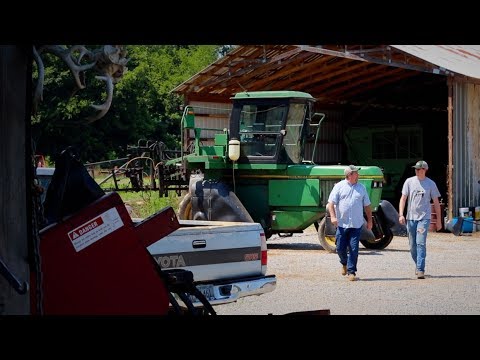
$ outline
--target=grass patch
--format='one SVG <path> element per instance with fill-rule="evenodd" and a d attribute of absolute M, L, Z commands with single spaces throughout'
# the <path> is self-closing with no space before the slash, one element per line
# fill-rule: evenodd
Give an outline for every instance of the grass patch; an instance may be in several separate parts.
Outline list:
<path fill-rule="evenodd" d="M 172 207 L 177 214 L 178 210 L 178 206 L 182 197 L 178 197 L 174 192 L 170 192 L 169 197 L 159 197 L 158 190 L 157 191 L 121 192 L 119 194 L 126 205 L 131 206 L 132 210 L 132 217 L 144 218 L 149 216 L 168 206 Z"/>
<path fill-rule="evenodd" d="M 126 205 L 132 207 L 132 217 L 144 218 L 149 216 L 168 206 L 172 207 L 175 212 L 178 213 L 178 206 L 183 196 L 178 197 L 174 191 L 170 192 L 168 197 L 160 197 L 158 190 L 144 191 L 140 191 L 136 192 L 132 190 L 130 191 L 118 191 L 118 193 Z M 129 179 L 123 178 L 120 178 L 117 183 L 119 189 L 132 189 Z M 112 179 L 108 179 L 105 183 L 101 184 L 102 189 L 109 192 L 114 187 L 114 183 Z M 145 184 L 149 184 L 149 179 L 145 179 Z M 99 182 L 102 179 L 95 179 Z"/>

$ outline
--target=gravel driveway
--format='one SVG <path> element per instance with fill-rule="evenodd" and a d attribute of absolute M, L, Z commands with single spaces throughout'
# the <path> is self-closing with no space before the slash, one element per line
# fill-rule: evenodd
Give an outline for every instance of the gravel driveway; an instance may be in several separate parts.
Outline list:
<path fill-rule="evenodd" d="M 358 281 L 350 282 L 340 274 L 341 268 L 337 254 L 326 252 L 319 244 L 314 228 L 309 228 L 306 233 L 287 238 L 273 237 L 267 241 L 268 249 L 268 273 L 277 275 L 277 287 L 273 292 L 259 296 L 251 296 L 230 304 L 215 306 L 218 315 L 279 315 L 293 312 L 329 309 L 332 315 L 358 315 L 363 314 L 374 315 L 397 314 L 407 315 L 446 314 L 480 314 L 480 233 L 458 236 L 448 233 L 429 233 L 427 240 L 426 279 L 422 280 L 416 279 L 414 272 L 415 268 L 408 249 L 408 239 L 404 237 L 394 237 L 391 244 L 384 250 L 370 250 L 360 247 L 358 263 Z"/>

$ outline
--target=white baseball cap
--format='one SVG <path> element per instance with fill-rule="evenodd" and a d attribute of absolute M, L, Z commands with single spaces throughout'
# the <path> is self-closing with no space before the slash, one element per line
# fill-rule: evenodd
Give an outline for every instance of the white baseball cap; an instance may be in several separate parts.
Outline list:
<path fill-rule="evenodd" d="M 346 176 L 353 172 L 357 172 L 362 169 L 358 167 L 357 167 L 354 165 L 350 165 L 346 167 L 344 171 L 344 175 Z"/>

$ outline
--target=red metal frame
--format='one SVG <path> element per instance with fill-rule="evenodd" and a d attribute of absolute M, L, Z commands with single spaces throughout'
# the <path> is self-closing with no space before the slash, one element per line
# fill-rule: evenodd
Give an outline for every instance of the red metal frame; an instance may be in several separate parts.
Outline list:
<path fill-rule="evenodd" d="M 146 219 L 142 223 L 134 225 L 118 193 L 109 193 L 75 214 L 57 223 L 50 225 L 41 231 L 40 252 L 42 277 L 43 314 L 84 315 L 166 315 L 169 305 L 168 292 L 157 265 L 147 250 L 146 247 L 179 228 L 179 223 L 172 208 L 166 208 Z M 32 282 L 32 313 L 36 313 L 37 304 L 36 285 Z M 37 277 L 32 273 L 32 280 Z"/>

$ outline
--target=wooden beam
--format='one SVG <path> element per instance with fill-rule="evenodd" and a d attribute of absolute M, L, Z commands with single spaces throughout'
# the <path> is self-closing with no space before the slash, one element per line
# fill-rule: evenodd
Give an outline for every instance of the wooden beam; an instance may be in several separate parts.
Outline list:
<path fill-rule="evenodd" d="M 31 104 L 31 97 L 32 47 L 27 45 L 0 45 L 0 160 L 2 167 L 0 174 L 0 199 L 2 206 L 0 213 L 0 257 L 11 273 L 24 285 L 25 280 L 29 284 L 31 272 L 40 269 L 33 262 L 29 268 L 29 259 L 33 260 L 35 255 L 39 255 L 34 238 L 38 230 L 33 224 L 32 213 L 35 208 L 29 206 L 33 200 L 33 174 L 30 130 Z M 2 273 L 0 283 L 0 315 L 27 315 L 32 314 L 30 307 L 30 292 L 27 287 L 25 294 L 20 294 L 7 282 Z M 29 258 L 29 245 L 33 247 L 33 252 Z M 4 331 L 12 330 L 5 326 Z"/>
<path fill-rule="evenodd" d="M 448 200 L 447 198 L 448 214 L 448 219 L 452 220 L 453 216 L 453 153 L 453 96 L 453 79 L 449 77 L 447 81 L 448 91 L 448 154 L 447 182 Z"/>
<path fill-rule="evenodd" d="M 308 82 L 303 82 L 307 86 L 314 82 L 317 83 L 321 82 L 324 85 L 317 86 L 317 90 L 322 91 L 337 85 L 337 84 L 341 84 L 353 79 L 362 77 L 366 74 L 368 74 L 374 70 L 371 70 L 377 67 L 373 64 L 367 63 L 362 63 L 363 67 L 358 67 L 363 69 L 363 71 L 356 72 L 352 72 L 350 68 L 346 68 L 346 71 L 339 71 L 333 76 L 326 76 L 325 78 L 313 80 Z M 329 82 L 325 80 L 332 78 Z M 337 76 L 342 75 L 344 76 Z"/>
<path fill-rule="evenodd" d="M 348 50 L 346 52 L 350 54 L 358 54 L 375 53 L 382 52 L 382 53 L 386 50 L 385 47 L 376 47 L 374 48 L 364 48 Z M 347 46 L 346 47 L 347 49 Z"/>
<path fill-rule="evenodd" d="M 256 77 L 267 73 L 270 71 L 274 72 L 276 68 L 280 67 L 284 67 L 292 62 L 297 60 L 297 57 L 292 57 L 284 61 L 279 64 L 280 60 L 273 63 L 269 63 L 261 67 L 261 71 L 254 71 L 257 69 L 249 68 L 248 71 L 243 75 L 239 76 L 234 79 L 233 77 L 227 80 L 224 80 L 228 86 L 229 83 L 237 82 L 242 84 L 243 87 L 249 90 L 252 90 L 249 85 L 248 81 L 254 82 L 256 88 L 260 87 L 259 82 L 261 83 L 263 79 L 257 80 Z M 211 84 L 207 87 L 211 90 L 215 88 L 215 84 Z M 306 54 L 307 56 L 312 54 Z"/>
<path fill-rule="evenodd" d="M 428 66 L 416 65 L 411 65 L 404 62 L 397 61 L 397 60 L 378 58 L 371 56 L 360 56 L 347 52 L 336 51 L 327 49 L 314 47 L 310 46 L 301 45 L 297 45 L 303 50 L 332 56 L 348 58 L 349 59 L 361 61 L 367 61 L 373 63 L 406 69 L 430 73 L 439 74 L 445 74 L 445 69 L 432 65 Z"/>
<path fill-rule="evenodd" d="M 184 104 L 188 104 L 192 101 L 212 102 L 221 103 L 226 103 L 230 104 L 231 102 L 231 94 L 220 95 L 208 94 L 199 94 L 189 93 L 191 94 L 186 94 L 184 97 Z"/>
<path fill-rule="evenodd" d="M 389 83 L 395 82 L 399 80 L 417 75 L 417 73 L 405 71 L 403 72 L 402 72 L 396 76 L 392 76 L 386 77 L 380 81 L 379 82 L 375 82 L 371 87 L 366 86 L 362 86 L 361 88 L 354 89 L 351 91 L 345 91 L 342 95 L 343 98 L 351 98 L 351 97 L 360 93 L 369 91 L 373 89 L 379 88 Z"/>
<path fill-rule="evenodd" d="M 315 47 L 303 45 L 296 45 L 304 51 L 307 51 L 337 57 L 341 57 L 353 60 L 362 61 L 367 61 L 362 57 L 358 56 L 354 54 L 351 54 L 338 51 L 331 50 L 319 47 Z"/>
<path fill-rule="evenodd" d="M 330 71 L 334 69 L 327 68 L 327 71 L 324 69 L 319 69 L 319 71 L 310 71 L 311 80 L 302 81 L 296 86 L 293 88 L 297 88 L 302 86 L 306 88 L 312 84 L 319 83 L 323 83 L 329 79 L 334 78 L 339 75 L 351 72 L 367 67 L 372 65 L 368 63 L 356 63 L 351 66 L 346 66 L 334 71 Z M 325 76 L 317 77 L 316 75 L 323 72 L 326 72 Z M 340 65 L 348 65 L 348 63 L 352 63 L 350 61 L 346 61 L 339 64 Z"/>
<path fill-rule="evenodd" d="M 312 75 L 312 69 L 319 69 L 315 72 L 321 72 L 322 66 L 327 62 L 332 60 L 332 58 L 322 57 L 311 62 L 307 64 L 303 64 L 292 69 L 287 69 L 280 71 L 276 74 L 257 83 L 255 86 L 257 88 L 266 84 L 273 84 L 276 89 L 291 87 L 292 82 L 302 81 L 304 78 Z"/>
<path fill-rule="evenodd" d="M 336 87 L 333 91 L 329 92 L 328 91 L 326 96 L 334 97 L 337 96 L 342 93 L 347 89 L 352 87 L 356 87 L 364 83 L 368 82 L 373 81 L 379 78 L 385 77 L 387 74 L 383 72 L 379 72 L 375 74 L 375 75 L 362 78 L 361 78 L 357 81 L 354 82 L 354 84 L 345 84 L 344 86 Z M 388 72 L 388 76 L 395 74 L 402 71 L 404 70 L 400 68 L 396 68 Z"/>
<path fill-rule="evenodd" d="M 249 74 L 241 78 L 242 83 L 246 84 L 249 79 L 254 81 L 255 88 L 262 88 L 264 84 L 265 84 L 276 78 L 281 77 L 293 72 L 299 71 L 299 68 L 305 58 L 312 55 L 308 53 L 303 53 L 296 56 L 292 57 L 286 60 L 280 62 L 271 63 L 262 68 L 260 72 L 253 71 Z M 255 78 L 261 76 L 263 77 L 258 79 Z M 269 76 L 268 72 L 272 73 Z M 282 70 L 277 70 L 279 68 Z"/>
<path fill-rule="evenodd" d="M 228 71 L 224 74 L 204 83 L 203 86 L 207 86 L 211 87 L 215 85 L 224 81 L 234 81 L 231 79 L 239 77 L 246 73 L 250 72 L 258 68 L 263 67 L 268 64 L 277 62 L 281 60 L 286 57 L 293 56 L 301 51 L 300 49 L 293 49 L 290 51 L 288 51 L 282 54 L 277 55 L 272 58 L 265 61 L 258 59 L 252 63 L 246 66 L 244 62 L 240 62 L 233 67 L 230 67 Z M 257 56 L 256 53 L 264 51 L 261 49 L 257 49 L 254 53 L 249 56 L 249 58 L 253 58 Z"/>
<path fill-rule="evenodd" d="M 390 103 L 375 103 L 371 101 L 358 101 L 354 100 L 344 99 L 325 97 L 318 97 L 313 93 L 311 95 L 318 99 L 316 103 L 318 107 L 319 106 L 324 107 L 328 105 L 330 106 L 343 107 L 346 105 L 357 107 L 365 108 L 369 107 L 379 109 L 392 109 L 404 111 L 422 111 L 433 112 L 431 111 L 440 112 L 446 112 L 446 109 L 437 108 L 433 108 L 426 106 L 416 106 L 402 105 Z"/>

